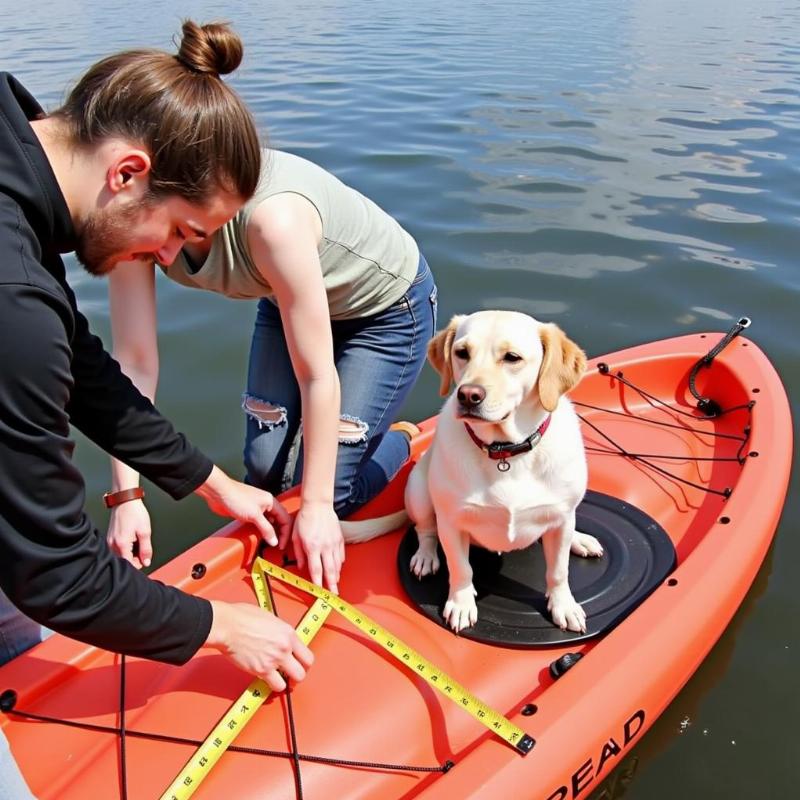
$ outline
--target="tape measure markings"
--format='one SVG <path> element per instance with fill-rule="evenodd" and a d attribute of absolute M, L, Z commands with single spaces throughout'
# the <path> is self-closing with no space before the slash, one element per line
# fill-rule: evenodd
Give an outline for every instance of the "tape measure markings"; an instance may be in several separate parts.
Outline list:
<path fill-rule="evenodd" d="M 501 714 L 476 697 L 461 684 L 432 664 L 419 653 L 388 632 L 384 628 L 344 600 L 325 589 L 281 568 L 262 558 L 257 558 L 256 563 L 261 571 L 294 586 L 329 604 L 344 617 L 375 641 L 387 652 L 404 665 L 462 708 L 497 736 L 510 744 L 524 756 L 535 746 L 535 740 Z"/>
<path fill-rule="evenodd" d="M 467 712 L 501 739 L 512 745 L 521 755 L 527 755 L 535 744 L 535 740 L 499 713 L 480 700 L 463 686 L 373 620 L 333 593 L 261 558 L 256 558 L 251 573 L 254 589 L 260 606 L 270 612 L 274 611 L 267 586 L 267 574 L 314 596 L 315 600 L 296 628 L 298 637 L 307 645 L 313 640 L 332 610 L 336 610 L 397 660 Z M 271 693 L 270 686 L 257 677 L 231 706 L 186 764 L 160 800 L 186 800 L 191 797 L 219 759 Z"/>
<path fill-rule="evenodd" d="M 257 677 L 229 708 L 162 796 L 160 800 L 185 800 L 193 795 L 196 790 L 222 755 L 272 692 L 268 684 Z M 330 604 L 318 598 L 305 614 L 295 630 L 303 643 L 308 645 L 321 628 L 332 609 Z M 266 610 L 273 611 L 261 565 L 256 565 L 251 575 L 259 605 Z"/>

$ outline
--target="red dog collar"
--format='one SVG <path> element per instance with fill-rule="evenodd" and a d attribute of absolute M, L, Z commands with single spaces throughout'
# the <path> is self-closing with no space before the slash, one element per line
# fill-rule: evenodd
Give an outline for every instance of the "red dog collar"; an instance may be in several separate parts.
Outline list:
<path fill-rule="evenodd" d="M 506 471 L 511 468 L 507 459 L 513 456 L 531 451 L 537 445 L 548 428 L 552 418 L 549 414 L 536 431 L 520 443 L 502 442 L 495 442 L 488 444 L 481 441 L 465 421 L 464 425 L 470 437 L 476 445 L 487 453 L 490 459 L 499 461 L 497 467 L 499 471 Z"/>

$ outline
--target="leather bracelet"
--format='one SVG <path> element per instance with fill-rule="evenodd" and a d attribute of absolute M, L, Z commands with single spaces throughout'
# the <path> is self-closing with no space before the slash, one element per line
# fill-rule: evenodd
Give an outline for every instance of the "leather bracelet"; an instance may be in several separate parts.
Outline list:
<path fill-rule="evenodd" d="M 144 489 L 138 486 L 114 492 L 106 492 L 103 496 L 103 500 L 107 508 L 112 508 L 121 504 L 132 500 L 143 499 L 145 495 Z"/>

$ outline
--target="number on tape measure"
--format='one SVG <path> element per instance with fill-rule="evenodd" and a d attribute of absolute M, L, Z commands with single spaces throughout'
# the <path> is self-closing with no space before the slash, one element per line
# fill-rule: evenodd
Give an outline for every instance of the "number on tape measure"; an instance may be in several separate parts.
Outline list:
<path fill-rule="evenodd" d="M 420 654 L 399 640 L 375 622 L 339 597 L 320 587 L 261 558 L 256 558 L 256 564 L 262 572 L 302 590 L 332 605 L 335 610 L 375 641 L 392 656 L 418 674 L 441 693 L 463 708 L 477 720 L 523 755 L 527 755 L 535 744 L 535 740 L 501 714 L 481 701 L 460 684 L 432 664 Z"/>

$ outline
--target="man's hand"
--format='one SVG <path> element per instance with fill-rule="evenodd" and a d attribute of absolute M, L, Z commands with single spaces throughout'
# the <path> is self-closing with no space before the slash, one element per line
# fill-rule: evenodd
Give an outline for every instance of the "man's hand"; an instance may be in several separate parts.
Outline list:
<path fill-rule="evenodd" d="M 297 682 L 301 681 L 314 660 L 313 653 L 300 639 L 292 627 L 266 610 L 244 603 L 231 604 L 218 601 L 211 601 L 213 612 L 212 626 L 206 644 L 229 656 L 240 668 L 263 679 L 275 691 L 281 691 L 285 688 L 287 679 Z"/>
<path fill-rule="evenodd" d="M 112 509 L 107 534 L 107 543 L 113 552 L 128 561 L 138 569 L 150 566 L 153 553 L 151 538 L 151 524 L 149 514 L 142 500 L 132 500 L 116 506 Z"/>
<path fill-rule="evenodd" d="M 266 542 L 272 546 L 277 545 L 279 538 L 288 537 L 291 531 L 291 518 L 281 503 L 268 492 L 232 479 L 215 465 L 208 479 L 195 492 L 206 501 L 211 510 L 220 515 L 251 523 L 257 528 Z"/>
<path fill-rule="evenodd" d="M 345 544 L 339 520 L 330 504 L 303 503 L 295 519 L 292 534 L 295 557 L 301 570 L 304 566 L 307 559 L 309 572 L 312 582 L 322 586 L 324 577 L 325 584 L 333 593 L 338 593 L 338 582 L 345 557 Z M 281 537 L 280 546 L 285 547 L 288 537 Z"/>

